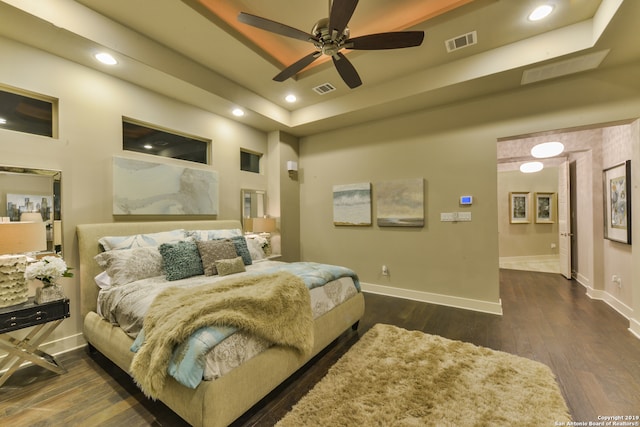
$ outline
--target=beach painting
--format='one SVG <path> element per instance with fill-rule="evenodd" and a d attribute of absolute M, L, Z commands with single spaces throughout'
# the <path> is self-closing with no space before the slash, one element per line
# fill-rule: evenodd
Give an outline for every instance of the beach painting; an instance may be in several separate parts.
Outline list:
<path fill-rule="evenodd" d="M 347 226 L 368 226 L 372 224 L 371 203 L 371 183 L 355 183 L 357 184 L 333 185 L 333 209 L 334 225 Z"/>
<path fill-rule="evenodd" d="M 377 218 L 377 224 L 381 227 L 423 227 L 425 223 L 424 216 L 424 179 L 420 178 L 418 179 L 412 179 L 385 181 L 377 183 L 375 187 L 376 192 Z"/>
<path fill-rule="evenodd" d="M 217 171 L 137 160 L 126 158 L 114 157 L 113 166 L 113 215 L 217 215 L 219 203 L 218 198 L 218 189 L 219 183 Z"/>

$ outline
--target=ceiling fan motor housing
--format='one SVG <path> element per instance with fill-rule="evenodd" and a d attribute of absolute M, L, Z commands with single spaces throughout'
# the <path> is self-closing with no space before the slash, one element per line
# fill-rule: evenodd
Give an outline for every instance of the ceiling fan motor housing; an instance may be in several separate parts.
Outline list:
<path fill-rule="evenodd" d="M 340 36 L 332 40 L 329 30 L 329 18 L 323 18 L 316 22 L 311 31 L 311 34 L 316 37 L 318 41 L 314 41 L 314 44 L 317 50 L 325 55 L 332 56 L 336 54 L 344 45 L 344 42 L 350 37 L 350 31 L 348 27 L 345 27 L 345 29 Z"/>

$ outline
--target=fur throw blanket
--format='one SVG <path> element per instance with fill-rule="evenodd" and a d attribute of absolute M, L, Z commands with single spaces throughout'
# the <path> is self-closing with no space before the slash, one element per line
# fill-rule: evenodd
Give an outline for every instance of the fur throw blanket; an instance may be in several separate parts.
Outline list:
<path fill-rule="evenodd" d="M 313 320 L 308 289 L 300 278 L 290 273 L 281 272 L 267 275 L 253 275 L 229 279 L 214 285 L 207 285 L 190 288 L 169 288 L 156 296 L 145 317 L 143 324 L 145 340 L 133 359 L 130 370 L 136 382 L 145 394 L 153 398 L 158 397 L 165 384 L 168 366 L 175 346 L 185 341 L 194 331 L 207 326 L 231 326 L 254 334 L 278 345 L 293 347 L 305 356 L 311 353 L 314 342 L 313 331 Z"/>

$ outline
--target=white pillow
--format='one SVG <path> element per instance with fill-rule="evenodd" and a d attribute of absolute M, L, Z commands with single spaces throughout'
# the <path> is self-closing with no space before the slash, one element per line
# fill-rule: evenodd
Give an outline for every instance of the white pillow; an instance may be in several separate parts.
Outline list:
<path fill-rule="evenodd" d="M 240 229 L 221 229 L 219 230 L 187 230 L 185 235 L 194 237 L 196 241 L 216 240 L 237 237 L 241 237 L 244 235 Z"/>
<path fill-rule="evenodd" d="M 164 275 L 163 264 L 163 259 L 157 247 L 138 247 L 138 248 L 114 250 L 101 253 L 94 257 L 100 266 L 104 269 L 111 279 L 111 286 L 118 286 L 146 278 L 160 276 Z"/>
<path fill-rule="evenodd" d="M 132 235 L 128 236 L 107 236 L 103 237 L 98 240 L 99 244 L 103 247 L 105 251 L 130 249 L 138 247 L 156 247 L 164 243 L 176 243 L 182 240 L 186 237 L 185 230 L 181 229 L 176 230 L 154 233 Z"/>
<path fill-rule="evenodd" d="M 106 271 L 104 271 L 96 275 L 94 279 L 98 287 L 102 289 L 106 289 L 110 287 L 111 285 L 111 279 L 109 275 L 108 275 Z"/>

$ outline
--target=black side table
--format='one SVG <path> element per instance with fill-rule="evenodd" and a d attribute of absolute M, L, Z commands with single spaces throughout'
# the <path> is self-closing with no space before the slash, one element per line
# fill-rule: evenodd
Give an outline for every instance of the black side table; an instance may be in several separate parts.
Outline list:
<path fill-rule="evenodd" d="M 39 346 L 64 319 L 70 317 L 69 299 L 58 300 L 40 304 L 36 304 L 32 296 L 27 302 L 9 307 L 0 308 L 0 348 L 8 352 L 7 356 L 0 362 L 0 371 L 8 365 L 8 369 L 0 378 L 0 387 L 19 368 L 23 361 L 28 361 L 59 374 L 66 373 L 66 369 L 52 356 L 39 349 Z M 29 327 L 36 326 L 25 338 L 19 341 L 6 333 Z"/>

